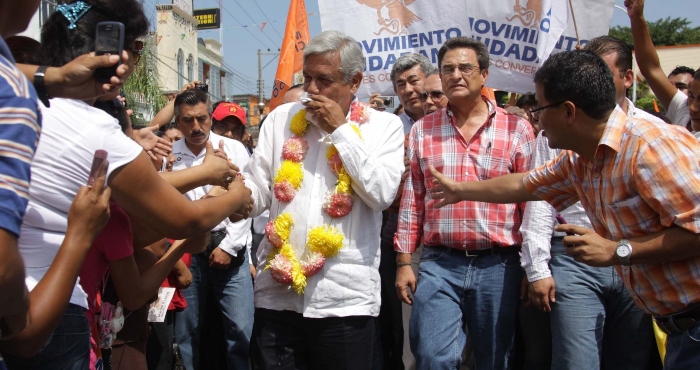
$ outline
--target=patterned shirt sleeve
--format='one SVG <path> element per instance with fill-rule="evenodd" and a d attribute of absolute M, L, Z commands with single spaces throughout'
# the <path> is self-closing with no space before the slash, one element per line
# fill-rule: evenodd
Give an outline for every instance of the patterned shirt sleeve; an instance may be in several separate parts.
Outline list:
<path fill-rule="evenodd" d="M 37 146 L 40 133 L 39 117 L 37 102 L 33 90 L 29 93 L 30 88 L 24 83 L 17 84 L 17 79 L 9 78 L 0 78 L 0 223 L 0 227 L 18 236 L 29 197 L 30 166 Z M 21 95 L 26 88 L 26 96 Z"/>
<path fill-rule="evenodd" d="M 570 180 L 570 174 L 572 171 L 572 160 L 570 157 L 571 152 L 567 151 L 563 151 L 553 160 L 529 172 L 523 179 L 523 183 L 530 192 L 541 199 L 550 203 L 556 210 L 560 211 L 569 207 L 579 201 L 579 197 Z"/>

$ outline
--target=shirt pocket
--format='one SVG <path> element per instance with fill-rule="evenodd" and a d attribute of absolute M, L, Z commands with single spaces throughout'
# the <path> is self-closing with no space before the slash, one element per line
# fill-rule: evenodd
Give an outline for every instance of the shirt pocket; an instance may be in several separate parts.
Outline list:
<path fill-rule="evenodd" d="M 613 235 L 616 237 L 631 237 L 630 233 L 634 233 L 638 231 L 648 230 L 652 230 L 659 225 L 659 219 L 658 215 L 643 199 L 639 194 L 620 201 L 615 202 L 609 205 L 610 212 L 616 225 L 615 229 L 609 230 L 614 234 L 623 231 L 625 235 Z"/>
<path fill-rule="evenodd" d="M 510 153 L 508 151 L 501 149 L 490 149 L 485 151 L 485 153 L 479 156 L 477 160 L 478 168 L 479 180 L 485 180 L 505 175 L 511 173 Z"/>

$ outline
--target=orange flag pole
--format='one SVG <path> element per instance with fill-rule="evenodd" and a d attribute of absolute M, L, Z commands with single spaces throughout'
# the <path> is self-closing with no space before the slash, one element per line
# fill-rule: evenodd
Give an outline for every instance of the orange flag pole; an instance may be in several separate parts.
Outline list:
<path fill-rule="evenodd" d="M 269 104 L 271 110 L 280 105 L 287 90 L 295 84 L 303 82 L 302 72 L 303 64 L 303 51 L 306 45 L 310 40 L 307 15 L 304 0 L 292 0 L 290 4 L 286 26 L 281 48 L 277 71 Z"/>

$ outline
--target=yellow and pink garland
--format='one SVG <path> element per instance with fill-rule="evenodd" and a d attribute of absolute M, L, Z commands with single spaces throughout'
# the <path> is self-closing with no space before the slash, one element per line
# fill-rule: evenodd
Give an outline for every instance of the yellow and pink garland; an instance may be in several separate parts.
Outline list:
<path fill-rule="evenodd" d="M 306 284 L 306 278 L 314 275 L 322 269 L 326 259 L 336 256 L 344 244 L 344 236 L 337 228 L 326 225 L 315 227 L 310 230 L 307 239 L 307 248 L 302 261 L 297 257 L 288 241 L 294 222 L 291 213 L 282 213 L 275 219 L 268 222 L 265 229 L 266 236 L 276 250 L 268 255 L 268 266 L 274 279 L 281 284 L 291 285 L 298 294 L 303 294 Z M 302 109 L 293 116 L 290 125 L 290 131 L 294 134 L 283 143 L 282 156 L 283 161 L 274 178 L 274 194 L 278 201 L 287 203 L 293 200 L 303 181 L 302 163 L 308 150 L 308 144 L 304 138 L 309 122 L 306 118 L 306 111 Z M 338 177 L 338 181 L 334 189 L 327 192 L 322 209 L 333 218 L 343 217 L 351 212 L 353 205 L 353 194 L 351 186 L 351 179 L 344 167 L 337 149 L 332 144 L 326 152 L 327 164 Z M 350 109 L 350 124 L 354 131 L 361 137 L 358 125 L 368 121 L 370 112 L 367 105 L 359 102 L 352 102 Z"/>

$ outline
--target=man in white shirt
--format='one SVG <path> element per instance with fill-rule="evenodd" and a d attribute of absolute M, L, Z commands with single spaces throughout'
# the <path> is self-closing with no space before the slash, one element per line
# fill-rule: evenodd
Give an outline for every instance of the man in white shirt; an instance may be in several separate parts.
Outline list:
<path fill-rule="evenodd" d="M 387 208 L 395 197 L 403 170 L 403 129 L 398 116 L 373 110 L 353 96 L 361 84 L 365 61 L 357 41 L 337 31 L 326 31 L 313 38 L 304 49 L 304 90 L 310 95 L 302 97 L 300 103 L 282 105 L 268 115 L 260 133 L 258 145 L 245 171 L 246 185 L 251 189 L 254 200 L 253 217 L 268 208 L 271 218 L 258 251 L 258 270 L 255 287 L 255 319 L 252 356 L 256 366 L 261 369 L 336 368 L 365 370 L 371 367 L 374 324 L 380 308 L 380 283 L 379 279 L 381 211 Z"/>
<path fill-rule="evenodd" d="M 544 312 L 551 312 L 551 354 L 538 345 L 546 336 L 541 327 L 530 330 L 533 320 L 521 320 L 524 334 L 527 366 L 538 368 L 551 367 L 557 369 L 645 369 L 654 344 L 651 318 L 637 308 L 621 280 L 612 267 L 600 268 L 577 262 L 566 251 L 563 241 L 564 233 L 553 232 L 557 222 L 555 209 L 546 202 L 527 202 L 520 231 L 523 237 L 523 245 L 521 263 L 527 274 L 529 302 L 531 306 Z M 625 94 L 632 84 L 632 53 L 625 42 L 609 36 L 601 36 L 591 40 L 584 48 L 601 57 L 611 70 L 616 91 L 616 102 L 627 115 L 661 123 L 659 119 L 635 107 Z M 550 149 L 546 135 L 540 134 L 536 140 L 532 168 L 536 168 L 557 157 L 561 150 Z M 561 212 L 559 220 L 592 229 L 592 225 L 581 203 L 577 203 Z M 536 314 L 524 309 L 520 317 L 537 318 Z M 535 107 L 533 116 L 537 117 L 539 113 Z"/>
<path fill-rule="evenodd" d="M 175 322 L 175 334 L 186 369 L 199 369 L 200 312 L 205 312 L 204 304 L 207 287 L 211 287 L 223 312 L 224 330 L 227 348 L 227 363 L 229 369 L 240 369 L 248 367 L 248 351 L 253 322 L 252 284 L 246 248 L 250 246 L 252 239 L 250 228 L 251 224 L 250 219 L 236 222 L 225 219 L 211 231 L 211 242 L 206 252 L 192 256 L 190 268 L 193 278 L 191 285 L 182 291 L 187 301 L 187 308 L 177 314 Z M 177 158 L 172 171 L 182 170 L 191 167 L 201 165 L 205 158 L 207 142 L 211 142 L 214 147 L 224 152 L 226 157 L 235 165 L 242 169 L 248 162 L 249 157 L 247 150 L 240 142 L 211 133 L 211 115 L 207 93 L 199 90 L 188 90 L 175 97 L 175 121 L 184 138 L 173 144 L 173 155 Z M 199 199 L 207 195 L 213 186 L 204 185 L 187 192 L 185 196 L 191 200 Z"/>

